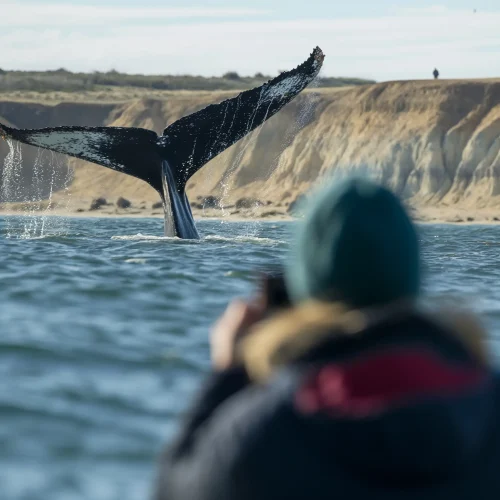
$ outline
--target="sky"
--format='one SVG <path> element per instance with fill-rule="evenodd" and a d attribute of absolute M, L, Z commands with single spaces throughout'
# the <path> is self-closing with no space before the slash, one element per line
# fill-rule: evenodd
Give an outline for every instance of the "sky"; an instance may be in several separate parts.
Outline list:
<path fill-rule="evenodd" d="M 275 76 L 280 70 L 291 69 L 305 60 L 317 44 L 326 54 L 322 76 L 348 76 L 384 80 L 429 78 L 436 66 L 444 78 L 473 78 L 500 77 L 500 0 L 342 0 L 169 0 L 0 0 L 0 69 L 40 70 L 64 68 L 73 71 L 108 71 L 112 69 L 126 73 L 220 75 L 228 71 L 235 71 L 244 76 L 259 72 Z"/>

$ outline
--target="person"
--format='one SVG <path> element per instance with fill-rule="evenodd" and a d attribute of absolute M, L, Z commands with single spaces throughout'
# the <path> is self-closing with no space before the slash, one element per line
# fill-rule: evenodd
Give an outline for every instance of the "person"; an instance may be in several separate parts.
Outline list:
<path fill-rule="evenodd" d="M 436 67 L 433 72 L 434 79 L 438 79 L 439 75 L 439 72 Z"/>
<path fill-rule="evenodd" d="M 233 301 L 213 328 L 211 343 L 213 370 L 187 415 L 176 438 L 161 457 L 155 492 L 156 500 L 333 499 L 497 499 L 500 494 L 499 384 L 485 345 L 485 331 L 475 316 L 443 306 L 427 305 L 421 299 L 421 263 L 418 231 L 396 195 L 369 181 L 355 179 L 331 186 L 313 197 L 304 222 L 299 225 L 284 272 L 286 287 L 292 304 L 267 313 L 266 300 Z"/>

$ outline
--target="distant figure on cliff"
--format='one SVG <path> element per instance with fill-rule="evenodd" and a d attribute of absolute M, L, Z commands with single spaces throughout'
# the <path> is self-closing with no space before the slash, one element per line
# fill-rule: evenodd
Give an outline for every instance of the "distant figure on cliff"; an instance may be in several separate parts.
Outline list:
<path fill-rule="evenodd" d="M 435 68 L 433 72 L 434 79 L 438 79 L 439 75 L 439 71 Z"/>

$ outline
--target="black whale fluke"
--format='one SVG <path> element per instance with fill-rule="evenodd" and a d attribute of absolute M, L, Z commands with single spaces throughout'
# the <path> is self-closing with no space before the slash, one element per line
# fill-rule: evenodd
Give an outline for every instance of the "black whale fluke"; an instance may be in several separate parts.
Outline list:
<path fill-rule="evenodd" d="M 293 70 L 283 73 L 261 86 L 241 93 L 235 97 L 213 105 L 180 119 L 165 129 L 162 136 L 158 136 L 154 131 L 138 128 L 110 127 L 79 127 L 67 126 L 38 129 L 16 129 L 0 124 L 0 136 L 92 162 L 138 178 L 147 182 L 158 191 L 164 203 L 165 213 L 165 232 L 167 236 L 177 236 L 181 238 L 196 238 L 198 235 L 185 193 L 185 187 L 189 178 L 205 164 L 266 121 L 300 93 L 319 73 L 325 56 L 317 46 L 308 59 Z"/>
<path fill-rule="evenodd" d="M 180 119 L 165 129 L 163 133 L 163 139 L 168 150 L 169 161 L 174 163 L 177 185 L 183 188 L 191 176 L 209 161 L 269 119 L 302 91 L 316 76 L 320 71 L 324 57 L 321 49 L 317 46 L 306 61 L 295 69 L 281 74 L 263 85 L 241 93 L 235 97 L 216 104 L 210 105 L 200 111 Z"/>

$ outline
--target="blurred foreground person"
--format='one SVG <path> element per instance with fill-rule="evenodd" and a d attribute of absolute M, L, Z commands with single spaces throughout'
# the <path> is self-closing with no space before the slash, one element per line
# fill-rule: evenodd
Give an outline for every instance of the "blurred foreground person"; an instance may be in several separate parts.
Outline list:
<path fill-rule="evenodd" d="M 316 197 L 295 238 L 284 277 L 293 306 L 270 315 L 262 300 L 251 303 L 234 301 L 212 331 L 213 372 L 182 426 L 179 436 L 162 459 L 156 495 L 157 500 L 330 499 L 496 499 L 500 498 L 499 378 L 491 371 L 484 346 L 484 333 L 473 318 L 453 310 L 432 312 L 418 303 L 420 287 L 420 258 L 417 231 L 397 198 L 392 193 L 367 181 L 351 181 L 331 187 Z"/>

